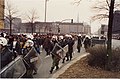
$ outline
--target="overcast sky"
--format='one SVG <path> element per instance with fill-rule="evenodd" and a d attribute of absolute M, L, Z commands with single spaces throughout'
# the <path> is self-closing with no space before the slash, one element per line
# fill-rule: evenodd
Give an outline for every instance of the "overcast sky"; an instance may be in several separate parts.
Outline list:
<path fill-rule="evenodd" d="M 90 24 L 90 17 L 94 15 L 96 13 L 91 10 L 91 6 L 93 6 L 95 4 L 96 0 L 83 0 L 80 4 L 79 6 L 75 5 L 73 5 L 74 1 L 75 0 L 48 0 L 47 5 L 47 21 L 53 22 L 58 21 L 64 20 L 65 19 L 69 19 L 73 18 L 75 23 L 76 21 L 77 23 L 77 18 L 79 14 L 79 22 L 88 22 L 86 23 Z M 32 9 L 36 9 L 38 14 L 39 18 L 38 20 L 43 22 L 44 20 L 44 8 L 45 0 L 7 0 L 9 1 L 16 6 L 19 11 L 19 14 L 22 15 L 21 17 L 23 21 L 25 19 L 24 16 L 28 11 Z M 92 28 L 92 32 L 98 31 L 97 30 L 100 26 L 100 22 L 93 22 L 92 24 L 91 22 Z"/>

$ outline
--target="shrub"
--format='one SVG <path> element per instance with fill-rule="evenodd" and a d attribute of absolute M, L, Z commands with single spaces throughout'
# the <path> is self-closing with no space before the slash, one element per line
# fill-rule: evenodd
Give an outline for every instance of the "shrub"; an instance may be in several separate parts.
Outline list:
<path fill-rule="evenodd" d="M 96 67 L 99 68 L 97 67 L 104 69 L 106 68 L 108 58 L 107 60 L 107 50 L 106 46 L 95 46 L 90 48 L 89 47 L 88 51 L 90 54 L 88 57 L 88 64 L 91 66 Z M 113 71 L 120 71 L 120 56 L 119 58 L 120 54 L 120 48 L 119 47 L 117 48 L 113 48 L 112 51 L 112 60 L 110 66 L 110 70 Z"/>

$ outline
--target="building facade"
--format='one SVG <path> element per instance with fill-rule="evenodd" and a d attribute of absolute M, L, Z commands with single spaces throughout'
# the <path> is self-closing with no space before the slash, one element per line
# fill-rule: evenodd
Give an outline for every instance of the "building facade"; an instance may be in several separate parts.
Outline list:
<path fill-rule="evenodd" d="M 115 11 L 114 15 L 113 24 L 113 34 L 120 34 L 120 10 L 116 10 L 118 11 Z"/>
<path fill-rule="evenodd" d="M 14 19 L 12 21 L 12 33 L 19 33 L 21 28 L 22 21 L 21 18 L 18 18 L 14 17 Z M 5 18 L 4 22 L 4 26 L 5 28 L 3 29 L 7 29 L 7 31 L 9 34 L 10 24 L 9 20 Z"/>
<path fill-rule="evenodd" d="M 4 27 L 4 0 L 0 0 L 0 29 L 3 29 Z"/>
<path fill-rule="evenodd" d="M 63 34 L 72 33 L 76 33 L 79 34 L 77 33 L 84 34 L 91 34 L 91 27 L 89 25 L 85 25 L 82 23 L 68 23 L 54 22 L 45 22 L 47 23 L 43 22 L 35 22 L 34 25 L 34 32 L 37 33 L 52 33 L 56 34 L 60 33 Z M 30 23 L 22 23 L 21 26 L 21 33 L 31 33 L 31 30 Z"/>

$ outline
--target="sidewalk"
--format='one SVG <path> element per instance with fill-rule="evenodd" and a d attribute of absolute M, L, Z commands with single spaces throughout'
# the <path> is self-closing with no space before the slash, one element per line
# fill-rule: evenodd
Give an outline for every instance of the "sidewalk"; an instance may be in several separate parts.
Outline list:
<path fill-rule="evenodd" d="M 83 57 L 87 56 L 89 53 L 86 53 L 84 50 L 83 52 L 83 47 L 81 51 L 79 54 L 76 49 L 75 53 L 77 53 L 80 55 L 78 56 L 77 57 L 72 59 L 72 60 L 68 62 L 64 65 L 60 63 L 60 69 L 55 72 L 51 77 L 52 78 L 58 78 L 60 74 L 64 73 L 70 66 L 79 60 Z M 74 55 L 73 56 L 74 58 Z"/>

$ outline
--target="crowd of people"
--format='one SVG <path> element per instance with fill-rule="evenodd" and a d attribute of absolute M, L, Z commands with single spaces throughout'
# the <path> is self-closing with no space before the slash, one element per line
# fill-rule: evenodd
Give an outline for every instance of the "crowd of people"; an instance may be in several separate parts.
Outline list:
<path fill-rule="evenodd" d="M 30 50 L 34 47 L 36 51 L 36 53 L 41 54 L 40 49 L 41 45 L 46 52 L 46 56 L 52 55 L 52 64 L 50 72 L 52 75 L 52 73 L 54 69 L 54 68 L 59 69 L 59 62 L 62 58 L 63 60 L 62 64 L 63 63 L 66 61 L 70 61 L 72 59 L 73 47 L 73 46 L 77 40 L 77 46 L 78 52 L 79 54 L 82 46 L 82 44 L 84 44 L 84 48 L 85 48 L 87 52 L 87 50 L 91 45 L 91 40 L 89 36 L 82 36 L 81 34 L 73 35 L 67 34 L 65 35 L 61 34 L 57 35 L 53 34 L 43 35 L 36 34 L 34 35 L 30 34 L 24 35 L 25 34 L 17 35 L 9 35 L 2 33 L 1 32 L 0 39 L 0 48 L 1 64 L 1 69 L 3 68 L 17 57 L 17 56 L 22 55 L 24 58 Z M 26 65 L 27 68 L 32 70 L 35 72 L 32 74 L 37 74 L 37 69 L 31 61 L 30 63 L 30 58 L 25 60 L 31 65 L 29 67 Z M 59 55 L 57 51 L 61 49 L 62 49 L 64 53 L 64 49 L 63 49 L 67 44 L 68 46 L 68 51 L 66 53 L 65 57 L 63 58 Z"/>

